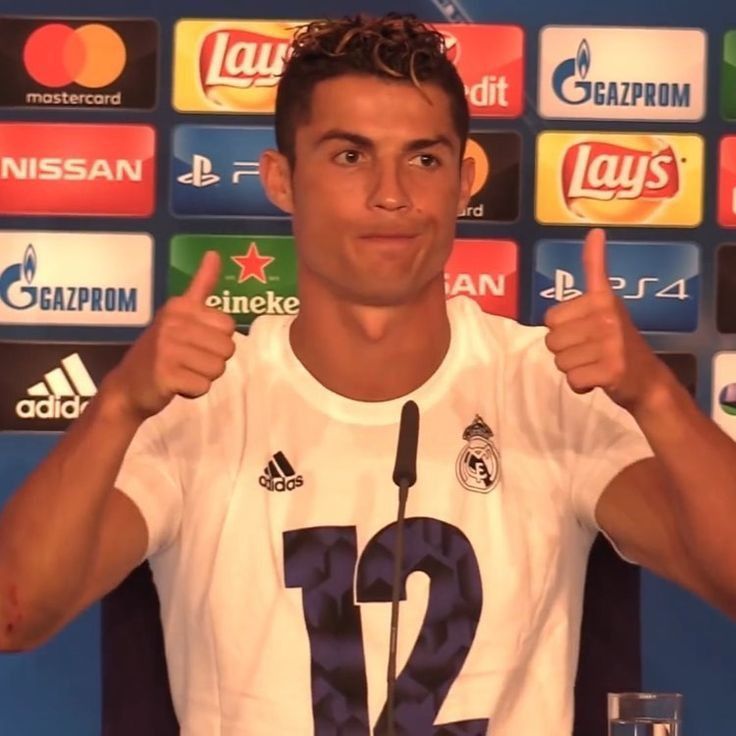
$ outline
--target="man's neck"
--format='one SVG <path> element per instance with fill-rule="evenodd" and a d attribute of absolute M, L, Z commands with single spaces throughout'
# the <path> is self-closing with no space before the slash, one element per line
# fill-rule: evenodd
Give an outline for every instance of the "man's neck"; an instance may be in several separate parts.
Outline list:
<path fill-rule="evenodd" d="M 399 306 L 383 307 L 360 306 L 335 300 L 305 299 L 299 314 L 291 326 L 290 343 L 297 358 L 320 383 L 337 394 L 359 401 L 384 401 L 404 396 L 420 386 L 433 375 L 442 362 L 450 344 L 450 330 L 442 282 L 429 286 L 417 301 Z"/>

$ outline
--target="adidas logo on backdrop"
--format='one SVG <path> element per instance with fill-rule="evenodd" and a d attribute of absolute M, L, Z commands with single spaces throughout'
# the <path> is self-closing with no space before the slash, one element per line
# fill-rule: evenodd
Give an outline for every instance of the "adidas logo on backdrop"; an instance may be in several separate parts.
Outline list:
<path fill-rule="evenodd" d="M 28 398 L 20 400 L 16 405 L 16 415 L 23 419 L 41 418 L 46 419 L 75 419 L 79 417 L 89 401 L 97 392 L 97 387 L 77 352 L 61 359 L 61 365 L 46 373 L 43 380 L 27 388 Z"/>
<path fill-rule="evenodd" d="M 259 478 L 259 483 L 268 490 L 280 492 L 287 491 L 291 491 L 302 486 L 304 482 L 303 476 L 297 474 L 293 467 L 285 456 L 280 450 L 273 454 L 273 455 L 264 469 L 263 473 Z"/>

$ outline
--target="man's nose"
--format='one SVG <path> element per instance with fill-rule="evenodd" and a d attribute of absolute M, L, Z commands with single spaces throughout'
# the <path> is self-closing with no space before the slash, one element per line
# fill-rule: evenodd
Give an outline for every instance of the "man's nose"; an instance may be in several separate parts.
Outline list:
<path fill-rule="evenodd" d="M 411 208 L 411 198 L 406 186 L 405 178 L 402 174 L 400 164 L 394 161 L 383 161 L 376 164 L 369 199 L 369 206 L 389 211 L 394 211 Z"/>

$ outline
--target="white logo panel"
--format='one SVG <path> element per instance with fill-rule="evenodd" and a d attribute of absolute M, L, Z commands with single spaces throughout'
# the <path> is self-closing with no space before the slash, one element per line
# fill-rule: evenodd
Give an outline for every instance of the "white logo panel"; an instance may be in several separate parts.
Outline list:
<path fill-rule="evenodd" d="M 540 35 L 540 49 L 538 107 L 540 115 L 546 118 L 673 121 L 699 121 L 704 117 L 707 52 L 707 34 L 700 29 L 641 28 L 633 27 L 551 26 L 543 29 Z"/>
<path fill-rule="evenodd" d="M 736 440 L 736 352 L 719 352 L 714 355 L 712 376 L 713 378 L 711 411 L 713 419 L 732 439 Z"/>
<path fill-rule="evenodd" d="M 0 324 L 138 327 L 148 323 L 152 316 L 153 265 L 153 238 L 146 233 L 49 232 L 9 231 L 0 233 Z"/>

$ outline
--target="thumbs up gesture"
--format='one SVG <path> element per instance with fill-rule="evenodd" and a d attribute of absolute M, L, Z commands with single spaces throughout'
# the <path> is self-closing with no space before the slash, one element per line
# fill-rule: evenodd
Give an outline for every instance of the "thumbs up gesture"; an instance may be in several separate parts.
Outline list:
<path fill-rule="evenodd" d="M 554 354 L 555 364 L 566 377 L 569 385 L 576 393 L 585 393 L 596 387 L 602 388 L 611 399 L 634 414 L 653 396 L 658 386 L 667 381 L 668 369 L 656 356 L 633 324 L 627 311 L 611 287 L 606 268 L 606 242 L 603 230 L 595 228 L 588 233 L 583 246 L 583 262 L 586 286 L 583 294 L 571 300 L 556 305 L 548 310 L 544 321 L 549 330 L 546 339 L 547 348 Z"/>
<path fill-rule="evenodd" d="M 235 348 L 233 337 L 236 322 L 229 316 L 205 304 L 218 280 L 221 266 L 219 253 L 210 250 L 205 255 L 187 290 L 183 295 L 169 299 L 157 313 L 153 322 L 130 348 L 118 366 L 106 377 L 100 392 L 114 395 L 127 414 L 139 421 L 159 412 L 177 395 L 193 398 L 206 394 L 215 380 L 223 374 L 227 360 L 233 355 Z"/>

